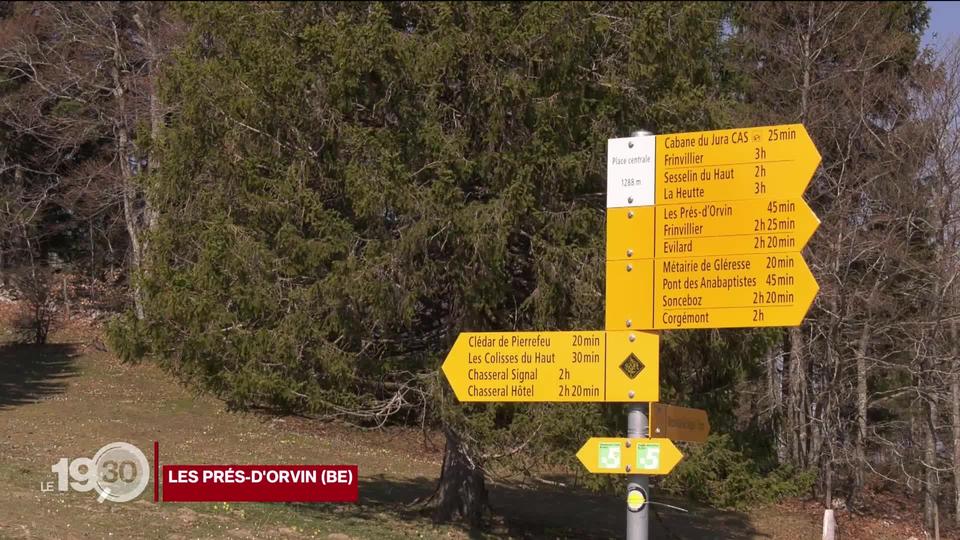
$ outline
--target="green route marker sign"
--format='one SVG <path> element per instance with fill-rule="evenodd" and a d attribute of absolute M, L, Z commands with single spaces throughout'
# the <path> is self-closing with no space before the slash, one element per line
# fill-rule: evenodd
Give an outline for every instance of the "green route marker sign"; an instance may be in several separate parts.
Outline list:
<path fill-rule="evenodd" d="M 600 474 L 629 474 L 662 475 L 668 474 L 683 457 L 671 440 L 664 438 L 603 438 L 595 437 L 589 439 L 577 453 L 577 457 L 589 472 Z"/>

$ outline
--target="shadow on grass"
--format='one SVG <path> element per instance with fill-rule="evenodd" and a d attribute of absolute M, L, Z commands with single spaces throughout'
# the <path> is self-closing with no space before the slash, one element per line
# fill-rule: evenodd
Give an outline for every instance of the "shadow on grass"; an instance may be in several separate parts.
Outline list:
<path fill-rule="evenodd" d="M 67 379 L 78 374 L 73 359 L 74 346 L 63 344 L 33 345 L 4 344 L 0 346 L 0 410 L 36 402 L 48 396 L 61 393 L 65 390 Z"/>
<path fill-rule="evenodd" d="M 492 510 L 491 522 L 485 530 L 465 530 L 471 538 L 499 538 L 504 537 L 528 539 L 555 538 L 596 539 L 618 538 L 624 535 L 626 510 L 622 498 L 550 487 L 536 490 L 497 484 L 489 487 Z M 308 514 L 328 515 L 332 512 L 342 517 L 374 521 L 384 514 L 406 522 L 430 523 L 429 512 L 419 507 L 410 506 L 410 502 L 430 496 L 435 486 L 435 479 L 422 478 L 401 480 L 379 476 L 360 479 L 360 504 L 353 506 L 296 505 Z M 694 540 L 719 538 L 742 540 L 767 537 L 752 526 L 747 515 L 739 512 L 717 510 L 676 499 L 663 499 L 665 503 L 688 509 L 686 513 L 660 506 L 650 517 L 650 540 Z"/>

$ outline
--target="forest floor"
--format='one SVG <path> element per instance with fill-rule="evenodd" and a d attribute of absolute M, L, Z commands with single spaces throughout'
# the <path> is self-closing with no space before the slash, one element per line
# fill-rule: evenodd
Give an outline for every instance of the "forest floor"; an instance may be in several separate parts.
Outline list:
<path fill-rule="evenodd" d="M 441 440 L 427 441 L 418 430 L 394 429 L 367 431 L 291 417 L 229 412 L 220 400 L 191 392 L 152 364 L 126 365 L 99 345 L 97 331 L 77 326 L 58 333 L 47 346 L 8 345 L 0 330 L 0 538 L 325 538 L 331 540 L 359 538 L 621 538 L 624 525 L 623 502 L 617 497 L 547 486 L 491 485 L 493 516 L 489 527 L 482 532 L 435 523 L 407 503 L 432 492 L 443 458 Z M 49 467 L 61 458 L 91 457 L 103 444 L 122 440 L 136 445 L 151 459 L 153 441 L 159 441 L 161 463 L 278 464 L 358 464 L 361 477 L 359 504 L 327 505 L 236 503 L 154 503 L 152 482 L 139 499 L 128 503 L 98 503 L 94 492 L 42 492 L 41 483 L 55 479 Z M 717 510 L 684 501 L 666 500 L 689 510 L 689 514 L 662 508 L 651 522 L 653 539 L 782 539 L 819 538 L 821 513 L 816 504 L 794 501 L 758 508 L 747 513 Z M 923 539 L 915 512 L 889 513 L 882 518 L 854 518 L 842 512 L 838 516 L 841 539 Z"/>

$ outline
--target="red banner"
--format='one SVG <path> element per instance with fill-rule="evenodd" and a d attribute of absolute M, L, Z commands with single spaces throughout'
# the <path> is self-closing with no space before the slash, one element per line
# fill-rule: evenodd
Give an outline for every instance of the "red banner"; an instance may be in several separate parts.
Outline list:
<path fill-rule="evenodd" d="M 162 498 L 163 502 L 356 502 L 358 498 L 358 467 L 354 465 L 163 465 Z"/>

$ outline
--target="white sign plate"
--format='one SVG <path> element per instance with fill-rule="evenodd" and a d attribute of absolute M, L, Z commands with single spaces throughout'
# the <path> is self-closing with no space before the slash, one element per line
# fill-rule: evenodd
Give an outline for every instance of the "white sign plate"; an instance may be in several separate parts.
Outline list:
<path fill-rule="evenodd" d="M 607 188 L 607 208 L 646 206 L 655 205 L 655 172 L 656 136 L 646 136 L 608 139 Z"/>

